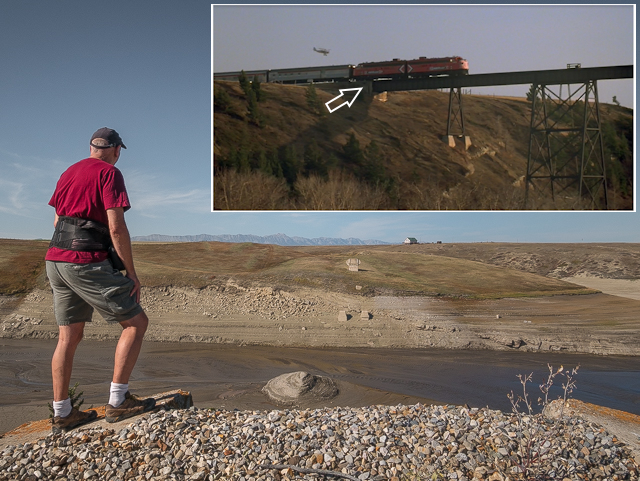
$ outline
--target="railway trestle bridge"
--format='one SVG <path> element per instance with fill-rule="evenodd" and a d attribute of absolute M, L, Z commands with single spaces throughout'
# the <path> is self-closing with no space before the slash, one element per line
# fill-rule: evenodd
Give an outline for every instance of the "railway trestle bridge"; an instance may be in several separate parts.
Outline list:
<path fill-rule="evenodd" d="M 564 191 L 576 187 L 580 197 L 588 197 L 592 209 L 608 209 L 606 165 L 599 109 L 597 81 L 602 80 L 633 78 L 633 65 L 583 68 L 576 64 L 569 64 L 566 69 L 499 73 L 427 78 L 365 81 L 365 90 L 375 94 L 384 92 L 439 89 L 450 89 L 446 139 L 453 147 L 456 137 L 464 139 L 465 147 L 470 146 L 470 140 L 465 131 L 462 88 L 530 84 L 532 103 L 525 194 L 525 209 L 531 191 L 550 192 L 552 199 Z M 568 85 L 566 98 L 562 98 L 562 87 L 559 94 L 549 87 Z"/>

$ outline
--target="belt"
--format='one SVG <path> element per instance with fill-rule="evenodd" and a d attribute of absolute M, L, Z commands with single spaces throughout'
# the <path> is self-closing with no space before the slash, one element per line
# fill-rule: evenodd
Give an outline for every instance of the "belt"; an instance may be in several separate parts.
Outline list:
<path fill-rule="evenodd" d="M 106 225 L 96 221 L 81 218 L 64 216 L 59 216 L 52 239 L 49 246 L 67 250 L 80 251 L 107 251 L 112 244 L 108 227 Z"/>

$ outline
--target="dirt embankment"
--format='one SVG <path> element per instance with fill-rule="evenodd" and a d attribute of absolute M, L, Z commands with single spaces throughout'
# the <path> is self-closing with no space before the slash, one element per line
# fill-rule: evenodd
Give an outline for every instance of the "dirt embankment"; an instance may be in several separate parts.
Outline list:
<path fill-rule="evenodd" d="M 381 246 L 377 249 L 408 253 L 443 256 L 474 261 L 547 277 L 560 279 L 573 278 L 614 279 L 627 280 L 640 279 L 640 244 L 634 243 L 506 243 L 492 242 L 470 243 L 433 243 L 438 239 L 420 239 L 426 243 L 414 245 Z"/>
<path fill-rule="evenodd" d="M 143 289 L 142 303 L 152 322 L 146 339 L 157 341 L 329 347 L 382 347 L 472 349 L 581 352 L 597 354 L 638 355 L 640 342 L 637 325 L 640 314 L 640 301 L 604 294 L 526 298 L 510 298 L 485 300 L 443 299 L 428 297 L 364 297 L 307 289 L 290 292 L 265 287 L 249 288 L 229 283 L 223 287 L 192 288 L 164 287 Z M 44 290 L 36 290 L 29 294 L 14 312 L 6 316 L 0 325 L 0 336 L 14 338 L 55 338 L 58 331 L 53 317 L 51 293 Z M 108 325 L 97 315 L 85 332 L 85 338 L 102 340 L 118 338 L 119 331 Z"/>

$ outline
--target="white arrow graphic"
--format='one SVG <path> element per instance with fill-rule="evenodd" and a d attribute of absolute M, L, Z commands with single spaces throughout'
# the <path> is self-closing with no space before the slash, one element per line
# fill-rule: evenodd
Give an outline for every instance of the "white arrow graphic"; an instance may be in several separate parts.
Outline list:
<path fill-rule="evenodd" d="M 358 87 L 360 88 L 339 89 L 340 93 L 341 94 L 325 103 L 326 106 L 330 113 L 332 113 L 342 107 L 346 105 L 350 108 L 359 94 L 363 89 L 363 87 Z M 357 91 L 352 100 L 344 102 L 336 107 L 332 109 L 329 104 L 342 97 L 344 93 L 351 91 Z"/>

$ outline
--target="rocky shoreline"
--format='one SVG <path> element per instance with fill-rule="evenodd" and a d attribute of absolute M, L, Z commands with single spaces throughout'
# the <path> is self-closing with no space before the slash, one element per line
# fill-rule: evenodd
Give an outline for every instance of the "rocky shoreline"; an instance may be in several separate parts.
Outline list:
<path fill-rule="evenodd" d="M 549 421 L 538 415 L 518 416 L 488 409 L 445 405 L 418 405 L 356 407 L 341 407 L 309 410 L 231 411 L 192 408 L 184 410 L 163 411 L 138 418 L 124 427 L 114 429 L 88 426 L 63 435 L 50 435 L 36 442 L 5 447 L 0 453 L 0 480 L 200 480 L 233 479 L 246 481 L 339 478 L 355 480 L 478 480 L 503 481 L 535 476 L 546 479 L 573 480 L 638 480 L 639 468 L 628 448 L 598 425 L 578 418 Z"/>

